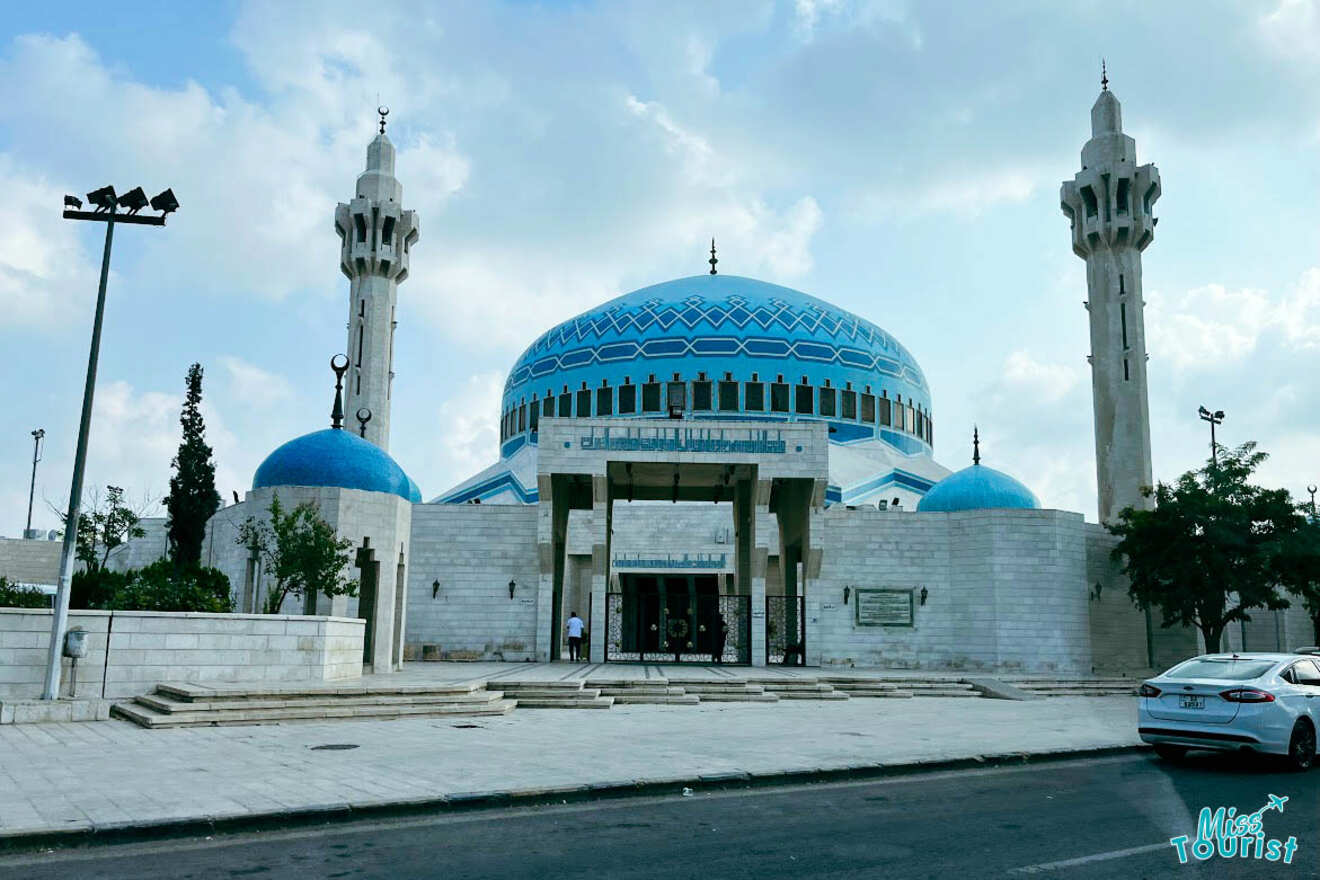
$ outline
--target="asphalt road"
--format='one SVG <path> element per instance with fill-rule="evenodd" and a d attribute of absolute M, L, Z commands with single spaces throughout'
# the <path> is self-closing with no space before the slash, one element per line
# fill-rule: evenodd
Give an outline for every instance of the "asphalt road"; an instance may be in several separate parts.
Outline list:
<path fill-rule="evenodd" d="M 1211 755 L 1194 755 L 1178 766 L 1141 754 L 986 770 L 935 773 L 873 781 L 749 789 L 337 824 L 308 828 L 0 856 L 0 878 L 25 880 L 115 878 L 174 880 L 322 878 L 446 878 L 651 878 L 709 880 L 794 878 L 1077 878 L 1320 878 L 1320 770 L 1302 776 L 1283 772 L 1273 765 Z M 1288 796 L 1284 811 L 1263 814 L 1266 838 L 1298 839 L 1292 863 L 1220 858 L 1180 866 L 1169 838 L 1195 832 L 1199 808 L 1224 806 L 1250 813 L 1267 803 L 1269 794 Z"/>

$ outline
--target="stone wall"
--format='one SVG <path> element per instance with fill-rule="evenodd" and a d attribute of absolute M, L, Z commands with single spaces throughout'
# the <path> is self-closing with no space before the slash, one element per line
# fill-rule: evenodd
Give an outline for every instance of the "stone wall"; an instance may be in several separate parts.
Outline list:
<path fill-rule="evenodd" d="M 31 540 L 0 538 L 0 575 L 13 582 L 54 586 L 58 579 L 62 541 Z"/>
<path fill-rule="evenodd" d="M 808 660 L 819 659 L 820 664 L 1089 674 L 1091 646 L 1086 586 L 1086 552 L 1081 515 L 1059 511 L 988 510 L 943 514 L 898 514 L 866 508 L 847 510 L 835 506 L 823 513 L 824 556 L 820 577 L 807 585 L 808 621 L 813 621 L 817 644 L 808 639 Z M 863 626 L 856 623 L 856 590 L 871 588 L 921 591 L 927 589 L 927 604 L 914 601 L 914 624 L 910 627 Z M 852 593 L 848 605 L 844 601 L 844 587 Z"/>
<path fill-rule="evenodd" d="M 425 504 L 413 506 L 408 579 L 408 610 L 405 642 L 412 656 L 420 653 L 422 645 L 436 645 L 446 655 L 523 660 L 534 656 L 538 629 L 537 600 L 539 569 L 537 554 L 537 506 Z M 509 598 L 508 581 L 516 582 L 514 599 Z"/>
<path fill-rule="evenodd" d="M 68 626 L 87 630 L 88 656 L 77 664 L 77 697 L 123 698 L 148 693 L 161 681 L 182 681 L 202 683 L 281 683 L 334 681 L 358 678 L 362 671 L 363 621 L 332 617 L 202 614 L 197 613 L 72 611 Z M 0 608 L 0 698 L 25 699 L 41 696 L 52 619 L 50 611 Z M 71 660 L 64 659 L 63 694 L 67 694 L 72 681 Z"/>
<path fill-rule="evenodd" d="M 140 569 L 168 555 L 168 533 L 166 517 L 151 517 L 140 520 L 139 526 L 144 532 L 143 536 L 129 540 L 111 550 L 106 559 L 106 567 L 113 571 L 125 571 L 131 569 Z"/>

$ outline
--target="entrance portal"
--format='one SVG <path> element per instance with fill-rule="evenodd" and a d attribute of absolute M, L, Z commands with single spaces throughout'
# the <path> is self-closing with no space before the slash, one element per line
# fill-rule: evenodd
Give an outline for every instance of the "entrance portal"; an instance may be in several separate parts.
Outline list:
<path fill-rule="evenodd" d="M 628 574 L 620 576 L 621 592 L 606 595 L 605 661 L 751 664 L 751 597 L 746 595 L 720 595 L 719 576 L 714 574 Z"/>

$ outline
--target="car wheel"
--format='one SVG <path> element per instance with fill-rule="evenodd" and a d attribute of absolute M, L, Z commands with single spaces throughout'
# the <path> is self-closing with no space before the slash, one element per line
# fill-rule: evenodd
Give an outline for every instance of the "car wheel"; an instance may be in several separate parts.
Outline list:
<path fill-rule="evenodd" d="M 1154 748 L 1155 753 L 1161 758 L 1167 761 L 1178 761 L 1184 757 L 1188 749 L 1184 747 L 1162 744 L 1156 744 Z"/>
<path fill-rule="evenodd" d="M 1305 771 L 1310 769 L 1314 762 L 1316 751 L 1316 734 L 1314 728 L 1305 721 L 1298 721 L 1294 728 L 1291 736 L 1287 758 L 1288 767 L 1295 771 Z"/>

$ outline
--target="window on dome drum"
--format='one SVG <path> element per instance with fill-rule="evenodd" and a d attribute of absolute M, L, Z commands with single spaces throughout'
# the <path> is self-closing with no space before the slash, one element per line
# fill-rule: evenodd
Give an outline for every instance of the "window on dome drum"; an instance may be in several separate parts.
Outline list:
<path fill-rule="evenodd" d="M 906 414 L 905 429 L 909 432 L 915 432 L 915 412 L 911 403 L 909 403 L 906 408 Z"/>
<path fill-rule="evenodd" d="M 630 385 L 624 385 L 619 388 L 619 414 L 623 415 L 636 413 L 636 386 Z"/>
<path fill-rule="evenodd" d="M 578 417 L 591 417 L 591 391 L 588 389 L 581 389 L 576 394 L 576 409 Z"/>
<path fill-rule="evenodd" d="M 861 421 L 868 423 L 875 423 L 875 398 L 873 394 L 861 394 Z"/>
<path fill-rule="evenodd" d="M 686 383 L 679 381 L 667 382 L 666 405 L 666 409 L 673 409 L 686 410 L 686 405 L 687 390 Z"/>
<path fill-rule="evenodd" d="M 660 412 L 660 384 L 657 382 L 649 382 L 642 385 L 642 412 Z"/>
<path fill-rule="evenodd" d="M 882 397 L 877 400 L 879 407 L 879 424 L 882 426 L 892 426 L 891 409 L 891 401 L 886 397 Z"/>
<path fill-rule="evenodd" d="M 854 420 L 857 418 L 857 392 L 849 390 L 845 390 L 841 392 L 841 414 L 844 419 Z"/>
<path fill-rule="evenodd" d="M 720 382 L 718 386 L 718 409 L 721 411 L 736 411 L 738 408 L 738 383 L 734 381 L 729 381 L 725 380 Z"/>
<path fill-rule="evenodd" d="M 777 382 L 771 384 L 771 411 L 789 413 L 789 387 L 787 383 L 781 383 Z"/>
<path fill-rule="evenodd" d="M 744 410 L 748 411 L 759 412 L 764 410 L 764 384 L 759 382 L 748 382 L 744 384 Z"/>
<path fill-rule="evenodd" d="M 546 398 L 543 401 L 543 409 L 542 413 L 543 417 L 553 417 L 555 411 L 554 407 L 555 401 L 554 396 L 548 393 Z"/>
<path fill-rule="evenodd" d="M 928 416 L 927 427 L 927 435 L 926 442 L 933 446 L 933 421 Z"/>
<path fill-rule="evenodd" d="M 529 413 L 529 426 L 530 432 L 535 433 L 538 431 L 539 418 L 540 408 L 537 401 L 533 401 Z"/>
<path fill-rule="evenodd" d="M 608 416 L 613 414 L 613 389 L 608 387 L 601 387 L 596 390 L 596 411 L 598 416 Z"/>
<path fill-rule="evenodd" d="M 820 389 L 819 393 L 820 415 L 825 416 L 832 417 L 836 415 L 836 389 L 826 387 Z"/>
<path fill-rule="evenodd" d="M 559 394 L 558 401 L 558 416 L 561 418 L 567 418 L 571 417 L 572 413 L 571 409 L 572 405 L 572 395 L 567 392 Z"/>
<path fill-rule="evenodd" d="M 798 414 L 814 414 L 814 389 L 811 385 L 799 384 L 795 390 L 795 412 Z"/>
<path fill-rule="evenodd" d="M 712 384 L 709 380 L 699 381 L 693 382 L 693 410 L 712 410 Z"/>
<path fill-rule="evenodd" d="M 520 433 L 526 430 L 527 410 L 526 404 L 525 403 L 519 406 L 518 425 L 518 432 Z"/>

